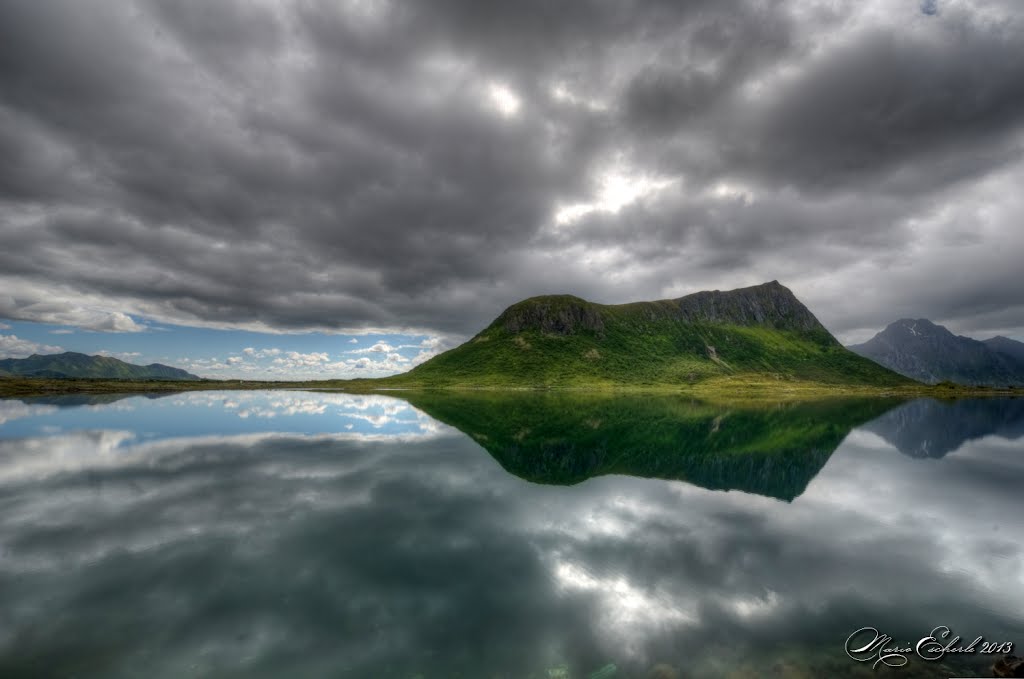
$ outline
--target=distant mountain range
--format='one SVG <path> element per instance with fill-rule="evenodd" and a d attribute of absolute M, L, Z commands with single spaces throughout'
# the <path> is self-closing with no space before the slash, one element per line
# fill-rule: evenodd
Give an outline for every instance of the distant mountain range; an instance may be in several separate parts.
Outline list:
<path fill-rule="evenodd" d="M 69 352 L 59 354 L 43 355 L 36 354 L 24 359 L 0 359 L 0 376 L 10 376 L 52 378 L 79 378 L 136 380 L 147 379 L 176 380 L 200 380 L 201 378 L 184 370 L 156 363 L 143 366 L 131 364 L 112 357 Z"/>
<path fill-rule="evenodd" d="M 383 385 L 409 387 L 595 387 L 622 385 L 676 386 L 720 378 L 760 381 L 791 380 L 837 385 L 905 386 L 912 380 L 933 384 L 946 381 L 967 385 L 1024 386 L 1024 343 L 1000 336 L 984 341 L 955 335 L 925 319 L 896 321 L 866 343 L 843 347 L 789 289 L 776 282 L 728 291 L 705 291 L 675 299 L 612 305 L 596 304 L 571 295 L 531 297 L 509 307 L 468 342 L 435 357 L 404 374 L 372 380 Z M 156 363 L 141 367 L 110 357 L 67 353 L 0 360 L 0 376 L 57 378 L 201 380 L 185 370 Z"/>
<path fill-rule="evenodd" d="M 426 362 L 407 373 L 377 381 L 388 385 L 414 387 L 595 387 L 622 385 L 682 385 L 718 377 L 741 377 L 884 386 L 908 385 L 910 381 L 844 348 L 788 288 L 776 281 L 731 291 L 704 291 L 676 299 L 603 306 L 571 295 L 533 297 L 510 306 L 471 340 Z"/>
<path fill-rule="evenodd" d="M 915 400 L 898 406 L 862 427 L 881 436 L 904 454 L 917 458 L 940 458 L 962 446 L 965 442 L 991 435 L 1014 440 L 1024 437 L 1024 399 L 964 399 L 946 402 L 928 398 Z"/>
<path fill-rule="evenodd" d="M 980 385 L 995 386 L 1024 385 L 1024 343 L 1003 337 L 996 337 L 983 341 L 955 335 L 946 328 L 924 319 L 902 319 L 893 323 L 866 343 L 847 347 L 852 351 L 912 379 L 931 384 L 947 381 L 973 386 Z"/>

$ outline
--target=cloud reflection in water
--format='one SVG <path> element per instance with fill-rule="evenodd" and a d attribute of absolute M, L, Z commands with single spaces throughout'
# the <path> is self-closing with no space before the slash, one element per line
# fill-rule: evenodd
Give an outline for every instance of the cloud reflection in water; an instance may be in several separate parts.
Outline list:
<path fill-rule="evenodd" d="M 842 656 L 842 642 L 853 629 L 872 624 L 915 639 L 942 623 L 964 634 L 1024 641 L 1019 602 L 1024 601 L 1019 488 L 1024 472 L 1019 446 L 998 436 L 974 440 L 940 460 L 913 460 L 867 430 L 854 430 L 802 493 L 791 502 L 736 491 L 722 492 L 674 481 L 608 475 L 567 487 L 532 484 L 506 473 L 476 442 L 396 399 L 328 394 L 230 394 L 128 400 L 133 412 L 92 410 L 81 420 L 121 424 L 119 428 L 74 429 L 76 408 L 24 416 L 20 422 L 63 427 L 60 435 L 0 439 L 0 592 L 5 603 L 0 630 L 0 674 L 108 676 L 346 676 L 359 677 L 540 676 L 544 669 L 566 661 L 577 677 L 613 661 L 625 676 L 641 676 L 658 661 L 684 668 L 694 676 L 724 676 L 730 669 L 794 662 L 783 649 L 816 649 L 804 662 L 843 677 L 864 669 Z M 305 431 L 270 431 L 288 418 L 304 421 Z M 167 437 L 140 434 L 160 418 Z M 242 408 L 278 416 L 237 418 Z M 202 408 L 217 417 L 208 423 L 197 415 Z M 232 433 L 211 433 L 217 421 Z"/>

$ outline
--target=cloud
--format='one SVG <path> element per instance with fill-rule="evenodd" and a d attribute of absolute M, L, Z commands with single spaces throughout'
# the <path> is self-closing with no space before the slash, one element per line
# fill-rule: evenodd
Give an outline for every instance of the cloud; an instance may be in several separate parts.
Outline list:
<path fill-rule="evenodd" d="M 30 404 L 20 401 L 12 399 L 4 399 L 0 401 L 0 426 L 17 419 L 52 414 L 58 411 L 57 406 L 41 404 Z"/>
<path fill-rule="evenodd" d="M 329 361 L 329 355 L 325 352 L 317 352 L 303 353 L 294 351 L 290 351 L 285 353 L 286 359 L 277 359 L 280 360 L 287 360 L 296 363 L 312 365 Z"/>
<path fill-rule="evenodd" d="M 123 312 L 89 306 L 61 299 L 59 294 L 55 295 L 43 289 L 36 290 L 21 281 L 5 288 L 12 294 L 0 294 L 0 314 L 8 318 L 26 321 L 60 325 L 68 325 L 83 329 L 104 332 L 127 333 L 144 331 L 147 327 L 136 322 L 129 316 Z M 0 229 L 0 240 L 5 233 Z M 83 300 L 87 305 L 89 300 Z"/>
<path fill-rule="evenodd" d="M 11 358 L 22 358 L 27 357 L 33 354 L 47 354 L 60 353 L 65 350 L 59 346 L 47 345 L 20 338 L 15 335 L 4 335 L 0 334 L 0 357 Z"/>
<path fill-rule="evenodd" d="M 275 348 L 257 349 L 253 347 L 246 347 L 222 360 L 216 357 L 196 358 L 183 357 L 177 360 L 183 367 L 204 377 L 238 379 L 339 379 L 357 377 L 376 377 L 405 371 L 449 347 L 441 337 L 428 337 L 412 344 L 393 345 L 382 341 L 365 348 L 342 351 L 336 357 L 327 352 L 305 352 Z M 414 355 L 409 355 L 409 349 L 417 350 Z"/>
<path fill-rule="evenodd" d="M 329 352 L 312 352 L 284 351 L 277 348 L 258 350 L 252 347 L 246 347 L 237 355 L 233 355 L 221 360 L 216 357 L 179 359 L 180 366 L 203 377 L 223 379 L 259 379 L 282 380 L 307 379 L 317 380 L 383 376 L 407 370 L 435 352 L 422 351 L 415 359 L 402 355 L 397 348 L 384 343 L 377 343 L 374 349 L 369 348 L 355 352 L 349 351 L 343 355 L 366 354 L 358 357 L 333 360 Z"/>
<path fill-rule="evenodd" d="M 1020 31 L 993 29 L 984 18 L 966 14 L 897 32 L 881 26 L 861 29 L 848 41 L 803 61 L 798 77 L 777 76 L 763 84 L 759 93 L 737 98 L 725 119 L 725 129 L 731 128 L 739 137 L 722 159 L 765 181 L 774 170 L 776 180 L 811 189 L 875 190 L 911 197 L 978 177 L 1019 159 L 1021 122 L 1024 117 L 1024 67 L 1015 61 L 1002 61 L 1005 55 L 1024 46 Z"/>
<path fill-rule="evenodd" d="M 10 663 L 45 656 L 58 646 L 68 667 L 95 662 L 95 648 L 118 638 L 109 663 L 132 663 L 167 628 L 191 630 L 164 640 L 166 674 L 181 665 L 201 663 L 216 675 L 272 676 L 285 664 L 297 675 L 319 675 L 324 667 L 348 667 L 354 676 L 375 676 L 388 665 L 400 676 L 473 676 L 474 667 L 511 676 L 545 675 L 547 668 L 564 661 L 587 672 L 613 660 L 627 676 L 645 676 L 656 661 L 684 664 L 692 676 L 721 676 L 723 665 L 756 674 L 767 664 L 820 677 L 851 630 L 872 623 L 901 639 L 918 639 L 942 620 L 955 620 L 955 632 L 997 636 L 1020 627 L 1018 482 L 1024 472 L 1017 442 L 990 436 L 938 461 L 905 457 L 865 430 L 851 433 L 803 494 L 790 503 L 744 493 L 711 491 L 691 484 L 621 476 L 600 477 L 567 489 L 526 482 L 509 474 L 474 441 L 379 396 L 192 394 L 138 404 L 152 413 L 190 404 L 235 418 L 248 411 L 243 435 L 135 438 L 130 427 L 0 441 L 5 513 L 0 581 L 6 586 L 9 630 L 34 632 L 3 648 Z M 331 418 L 337 412 L 369 425 L 410 418 L 411 437 L 338 433 L 318 436 L 261 433 L 290 417 Z M 150 427 L 166 417 L 118 417 L 102 406 L 106 419 Z M 0 418 L 49 413 L 4 401 Z M 729 652 L 723 662 L 721 639 L 728 638 Z M 148 592 L 145 608 L 132 593 Z"/>
<path fill-rule="evenodd" d="M 529 295 L 567 292 L 611 304 L 779 279 L 794 289 L 840 335 L 899 316 L 881 288 L 895 289 L 916 316 L 938 316 L 969 329 L 983 323 L 965 302 L 988 295 L 1002 304 L 987 323 L 1024 335 L 1024 295 L 979 270 L 958 304 L 948 303 L 947 242 L 962 234 L 944 215 L 954 212 L 975 224 L 973 256 L 985 262 L 1020 256 L 1024 240 L 1009 209 L 1024 163 L 1023 20 L 1008 3 L 885 3 L 880 0 L 775 4 L 746 0 L 498 5 L 449 0 L 406 7 L 310 2 L 139 3 L 130 14 L 112 0 L 5 3 L 0 10 L 0 210 L 0 316 L 112 332 L 144 331 L 144 320 L 277 332 L 394 330 L 465 337 L 488 323 L 507 305 Z"/>
<path fill-rule="evenodd" d="M 397 348 L 385 342 L 378 342 L 369 347 L 347 351 L 346 354 L 384 354 L 396 351 Z"/>
<path fill-rule="evenodd" d="M 245 356 L 253 358 L 263 358 L 279 356 L 282 352 L 282 350 L 275 348 L 257 350 L 251 347 L 247 347 L 242 350 L 242 352 Z"/>

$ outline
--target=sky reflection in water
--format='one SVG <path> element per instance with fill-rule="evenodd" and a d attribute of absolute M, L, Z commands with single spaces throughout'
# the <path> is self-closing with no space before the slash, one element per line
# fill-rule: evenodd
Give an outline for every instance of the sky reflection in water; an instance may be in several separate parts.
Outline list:
<path fill-rule="evenodd" d="M 291 392 L 205 392 L 153 398 L 0 402 L 0 676 L 153 676 L 545 677 L 562 663 L 578 678 L 614 662 L 618 677 L 643 677 L 658 663 L 678 668 L 680 676 L 887 676 L 846 658 L 842 646 L 851 631 L 870 624 L 901 640 L 915 641 L 943 623 L 964 636 L 1024 643 L 1021 483 L 1024 479 L 1019 402 L 909 403 L 836 437 L 838 448 L 816 452 L 821 460 L 796 498 L 715 489 L 678 481 L 605 474 L 567 486 L 534 484 L 505 471 L 498 430 L 461 432 L 391 397 Z M 673 407 L 714 436 L 727 434 L 743 413 L 711 413 L 686 404 Z M 940 664 L 913 659 L 891 676 L 951 676 Z M 563 414 L 568 421 L 610 427 L 590 416 L 600 404 L 586 403 Z M 743 473 L 792 475 L 792 469 L 761 465 Z M 531 452 L 529 432 L 504 444 Z M 454 421 L 464 426 L 468 405 L 460 402 Z M 599 459 L 609 451 L 572 450 Z"/>

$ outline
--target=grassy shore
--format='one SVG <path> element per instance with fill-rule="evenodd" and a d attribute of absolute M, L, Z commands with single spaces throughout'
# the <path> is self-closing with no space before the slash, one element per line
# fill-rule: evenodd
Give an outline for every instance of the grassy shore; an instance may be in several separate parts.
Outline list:
<path fill-rule="evenodd" d="M 215 390 L 309 389 L 332 388 L 345 381 L 268 381 L 212 380 L 189 381 L 181 380 L 132 380 L 80 378 L 68 378 L 64 379 L 19 377 L 0 377 L 0 397 L 44 396 L 70 394 L 155 393 Z"/>
<path fill-rule="evenodd" d="M 795 400 L 837 397 L 929 397 L 946 399 L 988 397 L 1024 397 L 1023 388 L 972 387 L 947 383 L 932 385 L 917 383 L 881 386 L 820 382 L 794 379 L 779 375 L 754 373 L 710 378 L 693 383 L 679 384 L 642 383 L 616 384 L 603 381 L 575 382 L 565 387 L 546 385 L 536 386 L 462 383 L 452 384 L 439 388 L 425 384 L 393 378 L 348 380 L 284 381 L 207 380 L 197 381 L 80 379 L 0 377 L 0 397 L 26 397 L 71 394 L 162 393 L 207 390 L 254 390 L 277 389 L 300 390 L 325 390 L 355 393 L 378 393 L 437 390 L 463 392 L 544 391 L 656 394 L 687 394 L 699 399 L 715 401 L 744 400 Z"/>

